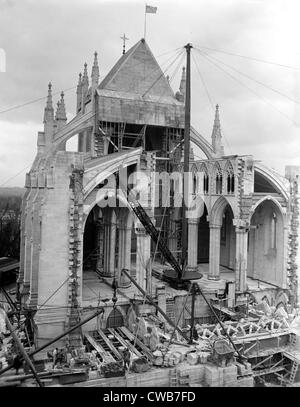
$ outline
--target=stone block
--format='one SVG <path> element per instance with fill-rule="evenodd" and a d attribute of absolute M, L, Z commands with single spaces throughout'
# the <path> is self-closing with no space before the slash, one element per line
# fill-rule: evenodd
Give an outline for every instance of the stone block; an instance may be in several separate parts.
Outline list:
<path fill-rule="evenodd" d="M 199 361 L 199 357 L 197 353 L 189 353 L 187 356 L 187 361 L 190 365 L 194 365 L 198 363 Z"/>
<path fill-rule="evenodd" d="M 224 368 L 223 369 L 223 383 L 224 387 L 229 387 L 234 383 L 237 381 L 237 367 L 236 365 L 232 365 Z"/>
<path fill-rule="evenodd" d="M 204 379 L 206 384 L 210 387 L 222 387 L 223 385 L 223 368 L 211 365 L 205 365 Z"/>

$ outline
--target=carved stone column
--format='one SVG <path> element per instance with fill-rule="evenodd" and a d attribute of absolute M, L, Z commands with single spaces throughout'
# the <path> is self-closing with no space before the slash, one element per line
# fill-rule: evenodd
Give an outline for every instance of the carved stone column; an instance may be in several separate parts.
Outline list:
<path fill-rule="evenodd" d="M 112 277 L 114 269 L 114 267 L 112 267 L 112 261 L 111 256 L 115 260 L 115 252 L 114 254 L 115 246 L 115 229 L 113 232 L 112 225 L 112 221 L 113 217 L 108 215 L 104 217 L 104 245 L 103 252 L 104 250 L 103 272 L 103 276 L 108 277 Z"/>
<path fill-rule="evenodd" d="M 147 284 L 147 267 L 149 267 L 149 264 L 151 252 L 150 253 L 151 245 L 151 238 L 146 232 L 143 226 L 138 222 L 135 229 L 137 237 L 137 243 L 136 266 L 136 279 L 137 283 L 141 286 L 143 290 L 149 289 L 149 284 Z"/>
<path fill-rule="evenodd" d="M 235 225 L 236 239 L 236 243 L 235 264 L 235 268 L 236 292 L 242 292 L 246 291 L 247 283 L 247 256 L 248 234 L 248 230 L 244 221 L 238 220 L 233 221 Z"/>
<path fill-rule="evenodd" d="M 97 272 L 102 273 L 103 275 L 104 265 L 104 242 L 105 240 L 103 238 L 104 230 L 104 226 L 102 222 L 98 219 L 96 226 L 97 230 L 96 232 L 97 236 L 97 254 L 98 254 L 97 258 L 97 262 L 96 266 Z"/>
<path fill-rule="evenodd" d="M 110 230 L 110 236 L 109 241 L 110 239 L 109 252 L 109 272 L 112 277 L 115 273 L 115 269 L 116 257 L 115 259 L 116 253 L 116 232 L 117 228 L 116 221 L 116 217 L 112 215 L 111 219 Z"/>
<path fill-rule="evenodd" d="M 194 269 L 194 271 L 197 267 L 197 260 L 198 240 L 198 219 L 188 219 L 188 268 L 190 269 Z"/>
<path fill-rule="evenodd" d="M 220 235 L 221 225 L 210 225 L 210 238 L 209 261 L 209 270 L 208 279 L 215 280 L 219 280 L 220 278 Z"/>
<path fill-rule="evenodd" d="M 119 226 L 119 247 L 118 270 L 118 283 L 120 287 L 128 287 L 131 283 L 129 279 L 123 274 L 121 274 L 121 270 L 124 269 L 130 270 L 131 266 L 131 233 L 132 229 L 123 225 Z"/>

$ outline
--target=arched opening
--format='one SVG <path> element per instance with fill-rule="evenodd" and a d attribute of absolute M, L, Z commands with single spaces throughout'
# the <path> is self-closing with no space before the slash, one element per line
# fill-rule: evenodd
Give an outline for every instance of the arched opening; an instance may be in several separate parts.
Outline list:
<path fill-rule="evenodd" d="M 82 289 L 83 301 L 96 302 L 102 297 L 108 299 L 112 297 L 112 291 L 103 284 L 100 276 L 108 279 L 109 285 L 115 279 L 120 287 L 125 288 L 129 286 L 130 282 L 120 271 L 125 268 L 131 272 L 135 265 L 132 262 L 132 257 L 135 263 L 136 255 L 136 246 L 132 249 L 131 244 L 134 239 L 133 216 L 127 207 L 120 207 L 118 199 L 117 202 L 117 207 L 113 208 L 100 206 L 104 201 L 102 200 L 95 205 L 87 217 L 85 224 L 83 236 L 83 260 Z M 135 251 L 133 255 L 131 251 Z"/>
<path fill-rule="evenodd" d="M 209 233 L 210 235 L 209 228 L 209 223 L 207 220 L 207 216 L 208 214 L 207 209 L 205 204 L 204 206 L 204 210 L 198 224 L 198 259 L 198 263 L 208 263 L 209 261 Z"/>
<path fill-rule="evenodd" d="M 122 314 L 118 308 L 114 308 L 109 315 L 107 319 L 106 326 L 106 328 L 115 328 L 124 326 L 124 319 Z"/>
<path fill-rule="evenodd" d="M 277 285 L 282 286 L 284 275 L 284 232 L 283 217 L 276 203 L 270 199 L 262 202 L 258 205 L 251 219 L 251 224 L 249 233 L 248 248 L 248 276 L 257 279 Z"/>
<path fill-rule="evenodd" d="M 257 171 L 255 171 L 254 174 L 254 192 L 261 193 L 274 193 L 278 192 L 275 188 L 273 184 L 263 175 L 261 174 Z"/>
<path fill-rule="evenodd" d="M 99 243 L 100 238 L 100 234 L 103 234 L 103 220 L 102 213 L 99 207 L 95 206 L 90 212 L 87 219 L 85 224 L 85 228 L 83 238 L 83 271 L 95 271 L 97 264 L 97 257 L 102 255 L 103 248 Z"/>
<path fill-rule="evenodd" d="M 208 173 L 204 173 L 203 180 L 203 188 L 204 194 L 208 194 L 209 192 L 209 177 Z"/>
<path fill-rule="evenodd" d="M 222 224 L 220 232 L 220 265 L 230 269 L 234 269 L 235 252 L 236 240 L 235 230 L 233 224 L 233 218 L 234 216 L 230 205 L 227 205 L 224 210 L 222 217 Z"/>
<path fill-rule="evenodd" d="M 216 168 L 215 179 L 215 193 L 218 194 L 222 194 L 223 182 L 223 178 L 221 169 L 218 167 Z"/>

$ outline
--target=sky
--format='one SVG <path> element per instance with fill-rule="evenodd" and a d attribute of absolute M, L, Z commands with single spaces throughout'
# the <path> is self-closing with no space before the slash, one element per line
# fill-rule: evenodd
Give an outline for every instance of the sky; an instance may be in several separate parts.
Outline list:
<path fill-rule="evenodd" d="M 192 43 L 192 124 L 206 139 L 210 140 L 214 117 L 214 106 L 219 103 L 221 124 L 226 154 L 250 155 L 283 175 L 285 165 L 300 165 L 300 38 L 297 18 L 300 14 L 300 1 L 293 0 L 149 0 L 147 4 L 157 7 L 157 14 L 147 14 L 146 40 L 163 70 L 172 64 L 166 72 L 172 79 L 171 85 L 174 91 L 178 90 L 184 57 L 174 58 L 188 42 Z M 90 74 L 94 51 L 98 51 L 101 81 L 121 55 L 123 32 L 129 39 L 126 43 L 127 50 L 144 36 L 145 1 L 139 0 L 0 0 L 0 186 L 24 186 L 26 173 L 30 168 L 36 153 L 37 131 L 43 131 L 43 113 L 48 82 L 52 81 L 55 104 L 64 89 L 68 120 L 74 116 L 76 91 L 78 75 L 87 61 Z M 196 156 L 202 157 L 198 150 Z"/>

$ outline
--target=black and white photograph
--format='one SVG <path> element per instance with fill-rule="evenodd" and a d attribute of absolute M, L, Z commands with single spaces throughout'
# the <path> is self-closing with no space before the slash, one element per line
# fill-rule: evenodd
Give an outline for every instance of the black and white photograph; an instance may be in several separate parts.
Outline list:
<path fill-rule="evenodd" d="M 261 392 L 265 389 L 300 387 L 300 1 L 289 0 L 0 0 L 0 392 L 37 391 L 82 391 L 88 387 L 101 405 L 116 402 L 125 405 L 180 403 L 200 404 L 203 395 L 226 388 Z"/>

